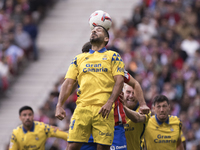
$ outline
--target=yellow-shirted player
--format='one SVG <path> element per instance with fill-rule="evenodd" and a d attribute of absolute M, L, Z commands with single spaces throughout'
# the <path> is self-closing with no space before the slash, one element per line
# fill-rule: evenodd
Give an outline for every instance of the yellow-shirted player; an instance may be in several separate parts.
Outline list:
<path fill-rule="evenodd" d="M 68 140 L 69 150 L 77 149 L 76 150 L 81 148 L 83 142 L 87 142 L 92 132 L 95 144 L 97 142 L 97 150 L 102 149 L 109 150 L 113 140 L 114 128 L 114 115 L 112 107 L 114 102 L 117 98 L 119 94 L 122 90 L 124 79 L 124 64 L 119 54 L 113 51 L 108 51 L 105 47 L 109 39 L 109 35 L 105 29 L 100 26 L 96 26 L 92 31 L 90 36 L 90 40 L 92 47 L 88 53 L 83 53 L 75 57 L 71 64 L 65 77 L 65 80 L 62 86 L 57 105 L 56 112 L 56 117 L 61 120 L 65 117 L 65 112 L 62 106 L 69 96 L 73 87 L 73 86 L 77 79 L 79 87 L 77 94 L 78 98 L 76 102 L 77 106 L 72 117 L 69 132 L 69 136 Z"/>
<path fill-rule="evenodd" d="M 68 133 L 61 131 L 56 127 L 53 127 L 49 125 L 37 121 L 33 121 L 34 115 L 34 113 L 31 107 L 27 106 L 23 106 L 19 111 L 20 119 L 22 121 L 22 125 L 18 126 L 17 128 L 13 130 L 10 142 L 9 149 L 10 150 L 44 150 L 45 148 L 45 143 L 48 137 L 53 137 L 61 138 L 67 141 L 67 139 Z"/>
<path fill-rule="evenodd" d="M 150 118 L 148 123 L 144 134 L 145 140 L 144 142 L 146 146 L 147 150 L 184 150 L 183 143 L 182 145 L 181 138 L 181 126 L 182 126 L 181 122 L 177 116 L 170 116 L 169 114 L 170 108 L 169 101 L 167 97 L 163 95 L 159 95 L 154 98 L 154 105 L 153 110 L 154 108 L 155 115 Z"/>
<path fill-rule="evenodd" d="M 150 113 L 146 115 L 141 115 L 143 116 L 139 118 L 141 119 L 132 119 L 132 120 L 127 117 L 126 116 L 126 120 L 127 122 L 124 126 L 126 138 L 127 144 L 127 150 L 140 150 L 140 147 L 141 141 L 143 137 L 146 126 L 150 117 Z M 134 89 L 130 86 L 126 84 L 125 83 L 123 90 L 124 94 L 124 98 L 126 103 L 126 107 L 125 106 L 124 109 L 125 111 L 127 116 L 129 116 L 130 118 L 134 117 L 130 114 L 128 113 L 130 112 L 133 113 L 138 113 L 140 107 L 138 102 L 134 95 Z M 129 112 L 128 111 L 127 107 L 130 109 Z M 132 112 L 130 110 L 134 110 Z M 134 111 L 136 112 L 133 112 Z M 139 114 L 138 115 L 139 117 Z M 131 117 L 130 116 L 131 115 Z"/>

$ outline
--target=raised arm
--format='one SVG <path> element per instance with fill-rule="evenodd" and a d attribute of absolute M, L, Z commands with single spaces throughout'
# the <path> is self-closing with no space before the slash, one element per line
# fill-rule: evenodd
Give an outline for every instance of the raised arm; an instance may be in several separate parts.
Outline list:
<path fill-rule="evenodd" d="M 112 93 L 106 104 L 103 106 L 102 107 L 99 112 L 99 114 L 102 113 L 102 117 L 104 118 L 107 117 L 107 119 L 112 108 L 112 106 L 115 101 L 119 95 L 122 91 L 124 81 L 124 77 L 121 75 L 116 75 L 115 77 L 114 75 L 115 84 L 113 88 Z"/>
<path fill-rule="evenodd" d="M 125 99 L 124 98 L 124 93 L 122 93 L 119 95 L 119 99 L 123 105 L 124 110 L 127 117 L 132 121 L 136 123 L 145 122 L 146 122 L 147 116 L 145 114 L 141 114 L 128 108 L 126 105 L 127 104 Z"/>
<path fill-rule="evenodd" d="M 138 101 L 140 106 L 140 110 L 139 112 L 144 114 L 148 114 L 150 110 L 148 106 L 147 106 L 144 98 L 142 89 L 139 83 L 131 76 L 130 77 L 130 81 L 129 79 L 128 85 L 129 85 L 134 89 L 135 93 L 135 97 L 136 97 Z"/>
<path fill-rule="evenodd" d="M 126 114 L 126 115 L 131 121 L 135 122 L 135 123 L 146 122 L 146 116 L 143 114 L 141 114 L 137 112 L 130 109 L 124 105 L 124 110 Z"/>
<path fill-rule="evenodd" d="M 65 111 L 62 107 L 64 103 L 70 95 L 73 88 L 74 84 L 76 80 L 70 79 L 71 78 L 66 78 L 62 85 L 58 100 L 58 102 L 56 108 L 56 113 L 55 115 L 58 119 L 63 120 L 65 116 L 66 116 Z"/>

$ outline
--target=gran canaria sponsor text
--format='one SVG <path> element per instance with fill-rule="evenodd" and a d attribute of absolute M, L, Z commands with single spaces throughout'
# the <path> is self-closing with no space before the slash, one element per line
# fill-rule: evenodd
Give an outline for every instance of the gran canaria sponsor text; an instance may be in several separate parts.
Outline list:
<path fill-rule="evenodd" d="M 172 137 L 168 135 L 164 135 L 158 134 L 156 139 L 154 139 L 154 142 L 157 143 L 176 143 L 176 140 L 170 138 Z"/>

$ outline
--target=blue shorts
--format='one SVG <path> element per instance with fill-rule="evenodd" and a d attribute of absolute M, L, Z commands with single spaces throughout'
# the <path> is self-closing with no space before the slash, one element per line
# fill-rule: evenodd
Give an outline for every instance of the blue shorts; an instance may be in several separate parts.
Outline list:
<path fill-rule="evenodd" d="M 110 150 L 117 150 L 115 149 L 123 150 L 127 150 L 126 139 L 125 135 L 125 131 L 123 125 L 117 125 L 119 126 L 115 126 L 114 137 L 114 138 L 111 148 L 110 146 Z M 95 143 L 93 143 L 93 139 L 92 134 L 89 139 L 88 143 L 84 143 L 81 148 L 80 150 L 96 150 L 97 148 L 97 144 Z"/>
<path fill-rule="evenodd" d="M 115 149 L 119 150 L 117 149 L 122 150 L 127 150 L 127 146 L 126 142 L 125 131 L 123 125 L 121 124 L 122 125 L 115 126 L 114 137 L 112 145 L 110 148 L 110 150 L 117 150 Z"/>
<path fill-rule="evenodd" d="M 95 143 L 84 143 L 81 148 L 80 150 L 97 150 L 97 144 Z"/>
<path fill-rule="evenodd" d="M 81 148 L 80 150 L 97 150 L 97 144 L 95 143 L 93 143 L 93 136 L 91 135 L 89 139 L 88 143 L 84 143 Z"/>

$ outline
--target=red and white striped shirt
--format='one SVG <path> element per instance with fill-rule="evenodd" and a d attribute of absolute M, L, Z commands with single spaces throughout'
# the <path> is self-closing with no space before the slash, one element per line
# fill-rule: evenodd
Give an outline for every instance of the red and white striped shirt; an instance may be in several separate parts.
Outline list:
<path fill-rule="evenodd" d="M 114 112 L 115 126 L 122 124 L 126 124 L 125 115 L 124 108 L 123 110 L 123 105 L 120 101 L 119 98 L 119 96 L 115 102 Z M 129 82 L 130 78 L 130 74 L 126 71 L 124 71 L 124 82 L 127 83 Z"/>

